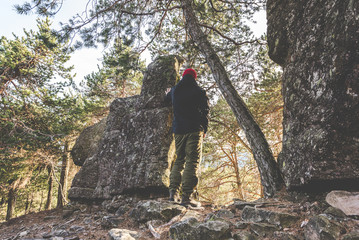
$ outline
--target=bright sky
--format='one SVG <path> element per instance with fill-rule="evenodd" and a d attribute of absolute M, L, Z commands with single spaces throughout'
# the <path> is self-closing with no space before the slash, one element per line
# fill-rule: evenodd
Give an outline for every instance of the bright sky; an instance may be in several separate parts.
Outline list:
<path fill-rule="evenodd" d="M 36 15 L 34 14 L 25 16 L 17 14 L 13 6 L 16 4 L 21 4 L 25 2 L 25 0 L 1 0 L 0 17 L 0 36 L 4 36 L 12 39 L 12 33 L 22 37 L 24 28 L 28 30 L 32 29 L 36 31 Z M 70 64 L 75 66 L 74 72 L 77 74 L 74 80 L 78 83 L 82 81 L 84 76 L 92 72 L 97 70 L 97 65 L 100 64 L 100 59 L 102 55 L 102 49 L 88 49 L 84 48 L 75 52 L 71 57 Z M 88 0 L 65 0 L 61 10 L 54 18 L 52 27 L 57 29 L 60 27 L 59 22 L 65 22 L 80 11 L 84 10 Z M 259 36 L 266 31 L 266 24 L 265 11 L 255 15 L 255 17 L 257 24 L 251 26 L 256 36 Z"/>
<path fill-rule="evenodd" d="M 256 24 L 249 24 L 250 28 L 251 27 L 254 34 L 254 35 L 258 37 L 266 33 L 267 25 L 266 13 L 263 9 L 263 11 L 257 12 L 258 13 L 254 14 L 254 18 L 256 22 Z"/>
<path fill-rule="evenodd" d="M 5 37 L 12 38 L 12 32 L 19 36 L 23 36 L 23 29 L 30 30 L 30 29 L 37 30 L 36 21 L 37 16 L 34 14 L 25 16 L 17 14 L 13 6 L 16 4 L 20 4 L 25 2 L 25 0 L 1 0 L 0 17 L 0 35 Z M 92 72 L 97 70 L 97 65 L 100 63 L 99 59 L 102 55 L 102 49 L 88 49 L 84 48 L 77 51 L 71 56 L 70 64 L 75 66 L 74 72 L 77 74 L 74 80 L 78 83 L 81 82 L 84 76 Z M 84 9 L 88 0 L 65 1 L 61 11 L 52 19 L 53 23 L 52 27 L 58 29 L 60 26 L 59 22 L 67 22 L 73 15 L 77 14 L 79 9 Z"/>

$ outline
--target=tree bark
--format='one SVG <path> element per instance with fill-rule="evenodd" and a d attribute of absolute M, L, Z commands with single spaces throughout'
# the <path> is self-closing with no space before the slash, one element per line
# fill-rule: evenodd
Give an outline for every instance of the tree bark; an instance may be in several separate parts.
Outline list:
<path fill-rule="evenodd" d="M 60 178 L 60 182 L 58 190 L 58 195 L 57 208 L 62 208 L 66 200 L 65 197 L 67 187 L 67 183 L 69 164 L 69 149 L 68 142 L 66 141 L 64 146 L 64 150 L 62 158 L 62 166 Z"/>
<path fill-rule="evenodd" d="M 242 183 L 239 172 L 239 168 L 237 159 L 237 155 L 234 160 L 233 165 L 235 173 L 236 178 L 237 190 L 238 197 L 243 200 L 244 200 L 244 198 L 242 188 Z M 235 149 L 235 146 L 234 147 Z"/>
<path fill-rule="evenodd" d="M 7 208 L 6 221 L 10 220 L 13 216 L 14 210 L 15 210 L 16 194 L 16 190 L 12 188 L 9 190 L 7 204 Z"/>
<path fill-rule="evenodd" d="M 28 211 L 30 203 L 30 193 L 28 193 L 27 196 L 25 204 L 25 216 L 28 212 Z"/>
<path fill-rule="evenodd" d="M 29 213 L 31 210 L 32 205 L 33 201 L 33 192 L 29 193 L 28 193 L 25 205 L 25 215 Z"/>
<path fill-rule="evenodd" d="M 33 205 L 34 197 L 34 193 L 32 192 L 31 194 L 30 201 L 28 209 L 28 213 L 31 212 L 31 209 Z"/>
<path fill-rule="evenodd" d="M 41 191 L 41 196 L 40 200 L 39 209 L 38 211 L 40 212 L 42 208 L 42 207 L 44 196 L 43 197 L 44 193 L 45 192 Z"/>
<path fill-rule="evenodd" d="M 252 149 L 254 157 L 257 163 L 261 177 L 261 181 L 264 189 L 264 193 L 266 197 L 273 196 L 275 192 L 281 189 L 284 185 L 284 183 L 278 166 L 263 133 L 250 112 L 230 81 L 227 73 L 220 59 L 216 53 L 202 30 L 196 17 L 192 5 L 193 0 L 181 0 L 184 15 L 186 22 L 186 27 L 191 37 L 202 53 L 205 57 L 217 84 L 224 97 L 231 108 L 239 124 L 244 131 Z"/>
<path fill-rule="evenodd" d="M 49 210 L 51 207 L 52 200 L 53 184 L 53 179 L 52 166 L 48 166 L 48 175 L 49 173 L 48 182 L 48 189 L 47 200 L 45 206 L 45 210 Z"/>

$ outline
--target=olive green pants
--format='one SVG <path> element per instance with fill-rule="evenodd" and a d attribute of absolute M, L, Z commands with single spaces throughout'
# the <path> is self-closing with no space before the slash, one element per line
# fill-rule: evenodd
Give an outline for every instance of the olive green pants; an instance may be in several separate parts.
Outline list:
<path fill-rule="evenodd" d="M 193 132 L 195 133 L 179 134 L 175 134 L 175 141 L 176 153 L 177 157 L 172 167 L 170 175 L 170 184 L 169 189 L 176 192 L 182 182 L 182 188 L 183 194 L 187 195 L 191 195 L 198 182 L 197 171 L 198 166 L 200 161 L 202 150 L 203 132 Z M 182 169 L 183 171 L 181 176 Z"/>

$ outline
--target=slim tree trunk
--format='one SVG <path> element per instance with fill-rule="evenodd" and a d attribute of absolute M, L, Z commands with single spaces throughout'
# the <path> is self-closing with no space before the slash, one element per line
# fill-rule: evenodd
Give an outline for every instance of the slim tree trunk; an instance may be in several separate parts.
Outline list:
<path fill-rule="evenodd" d="M 15 210 L 16 194 L 16 190 L 12 188 L 9 190 L 7 204 L 7 208 L 6 221 L 10 220 L 13 216 L 14 210 Z"/>
<path fill-rule="evenodd" d="M 28 193 L 27 196 L 25 206 L 25 214 L 29 213 L 28 212 L 29 207 L 30 203 L 30 193 Z"/>
<path fill-rule="evenodd" d="M 25 206 L 25 214 L 29 214 L 27 213 L 31 212 L 32 205 L 33 201 L 34 194 L 32 190 L 30 193 L 28 193 Z"/>
<path fill-rule="evenodd" d="M 57 208 L 59 208 L 63 207 L 65 201 L 65 197 L 67 186 L 67 181 L 69 165 L 69 149 L 68 142 L 66 141 L 64 146 L 64 150 L 62 158 L 62 166 L 60 178 L 60 182 L 58 190 L 58 195 Z"/>
<path fill-rule="evenodd" d="M 42 208 L 43 201 L 44 197 L 44 193 L 45 192 L 41 191 L 41 196 L 40 200 L 39 209 L 38 211 L 40 212 Z"/>
<path fill-rule="evenodd" d="M 236 177 L 237 191 L 238 197 L 243 200 L 244 198 L 242 190 L 242 183 L 239 172 L 239 168 L 237 158 L 236 156 L 234 163 L 234 168 Z"/>
<path fill-rule="evenodd" d="M 51 207 L 52 200 L 53 184 L 53 179 L 52 166 L 48 166 L 48 189 L 47 200 L 45 206 L 45 210 L 49 210 Z"/>
<path fill-rule="evenodd" d="M 278 166 L 263 133 L 254 119 L 252 115 L 230 81 L 227 73 L 221 61 L 208 40 L 206 36 L 200 27 L 199 23 L 195 15 L 192 5 L 193 0 L 181 0 L 184 15 L 186 22 L 186 27 L 193 40 L 200 50 L 204 55 L 216 82 L 224 97 L 234 113 L 239 124 L 244 131 L 247 139 L 251 146 L 253 154 L 258 166 L 261 177 L 261 181 L 264 189 L 265 196 L 269 197 L 274 195 L 275 192 L 283 187 L 284 183 Z"/>
<path fill-rule="evenodd" d="M 32 192 L 30 197 L 30 201 L 29 205 L 28 212 L 31 212 L 32 204 L 33 206 L 34 197 L 34 193 Z"/>

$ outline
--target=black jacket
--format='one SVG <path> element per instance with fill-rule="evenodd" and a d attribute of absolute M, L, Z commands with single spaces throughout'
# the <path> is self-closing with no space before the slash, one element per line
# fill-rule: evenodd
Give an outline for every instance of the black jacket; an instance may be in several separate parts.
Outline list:
<path fill-rule="evenodd" d="M 202 131 L 207 132 L 208 124 L 208 115 L 209 111 L 208 98 L 206 94 L 205 90 L 198 86 L 196 81 L 190 74 L 186 74 L 180 81 L 177 85 L 172 88 L 170 92 L 166 95 L 165 102 L 172 103 L 174 117 L 172 126 L 174 134 L 182 134 L 194 132 L 198 131 Z"/>

